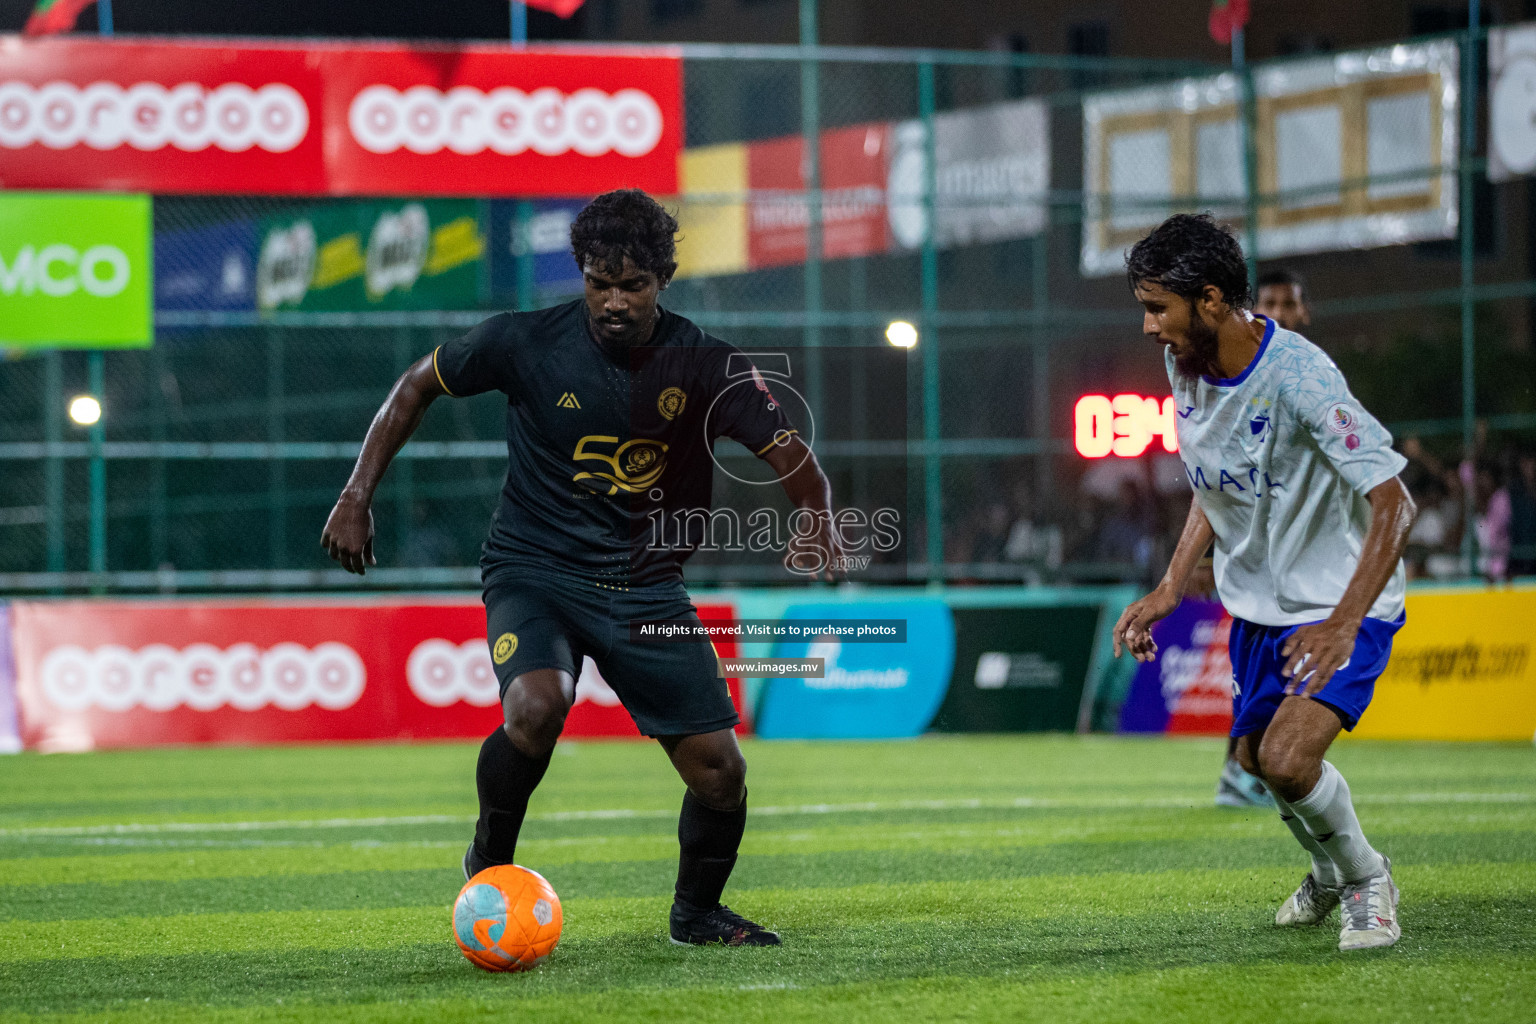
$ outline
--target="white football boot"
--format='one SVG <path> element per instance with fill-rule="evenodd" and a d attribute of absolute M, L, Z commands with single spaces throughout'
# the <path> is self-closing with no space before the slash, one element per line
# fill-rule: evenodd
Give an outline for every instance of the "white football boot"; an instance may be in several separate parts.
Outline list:
<path fill-rule="evenodd" d="M 1390 946 L 1400 938 L 1401 930 L 1397 915 L 1399 892 L 1392 879 L 1390 861 L 1384 855 L 1382 872 L 1356 883 L 1344 885 L 1340 903 L 1343 924 L 1340 935 L 1339 947 L 1342 951 Z"/>
<path fill-rule="evenodd" d="M 1324 886 L 1317 882 L 1314 875 L 1309 872 L 1300 886 L 1282 905 L 1276 914 L 1275 923 L 1279 926 L 1315 925 L 1324 921 L 1341 901 L 1342 889 Z"/>

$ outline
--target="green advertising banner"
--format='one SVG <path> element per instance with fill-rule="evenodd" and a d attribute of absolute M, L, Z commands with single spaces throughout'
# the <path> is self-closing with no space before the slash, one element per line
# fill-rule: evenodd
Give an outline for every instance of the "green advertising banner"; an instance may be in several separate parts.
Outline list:
<path fill-rule="evenodd" d="M 143 348 L 152 345 L 152 215 L 149 195 L 81 195 L 50 193 L 0 192 L 0 347 L 31 348 Z"/>
<path fill-rule="evenodd" d="M 256 277 L 256 301 L 258 310 L 358 311 L 410 309 L 462 309 L 476 307 L 485 248 L 475 200 L 354 201 L 313 207 L 296 214 L 269 218 L 262 223 Z"/>
<path fill-rule="evenodd" d="M 1099 606 L 955 608 L 954 617 L 956 635 L 954 668 L 948 693 L 929 727 L 939 732 L 1075 731 L 1100 616 Z"/>

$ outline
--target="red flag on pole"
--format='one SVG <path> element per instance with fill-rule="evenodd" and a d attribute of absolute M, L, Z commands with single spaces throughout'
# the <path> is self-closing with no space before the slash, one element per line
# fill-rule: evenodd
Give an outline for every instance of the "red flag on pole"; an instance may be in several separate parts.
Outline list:
<path fill-rule="evenodd" d="M 24 33 L 30 35 L 55 34 L 69 31 L 73 29 L 80 14 L 84 9 L 92 5 L 97 0 L 38 0 L 24 28 Z"/>
<path fill-rule="evenodd" d="M 1214 0 L 1208 19 L 1208 29 L 1212 39 L 1221 44 L 1231 44 L 1234 31 L 1245 26 L 1249 18 L 1249 0 Z"/>
<path fill-rule="evenodd" d="M 585 0 L 524 0 L 526 6 L 546 11 L 554 14 L 563 19 L 571 17 L 583 4 Z"/>

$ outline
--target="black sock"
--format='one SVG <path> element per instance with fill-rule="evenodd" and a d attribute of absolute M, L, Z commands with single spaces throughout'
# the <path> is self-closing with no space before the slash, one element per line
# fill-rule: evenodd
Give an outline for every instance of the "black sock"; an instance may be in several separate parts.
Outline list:
<path fill-rule="evenodd" d="M 735 864 L 746 821 L 746 794 L 736 810 L 722 811 L 708 807 L 688 791 L 684 797 L 679 824 L 680 859 L 676 890 L 677 900 L 701 912 L 712 910 L 719 904 L 722 892 Z"/>
<path fill-rule="evenodd" d="M 514 862 L 517 841 L 531 795 L 543 777 L 551 759 L 550 752 L 538 758 L 527 756 L 513 744 L 503 728 L 499 727 L 483 742 L 477 764 L 476 778 L 480 807 L 474 842 L 478 855 L 492 864 L 509 864 Z"/>

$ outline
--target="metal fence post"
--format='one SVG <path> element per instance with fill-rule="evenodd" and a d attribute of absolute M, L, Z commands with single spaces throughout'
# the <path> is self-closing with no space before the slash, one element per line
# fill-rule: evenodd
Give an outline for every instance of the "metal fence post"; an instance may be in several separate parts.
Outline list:
<path fill-rule="evenodd" d="M 1031 432 L 1041 447 L 1035 459 L 1035 510 L 1021 510 L 1035 519 L 1039 512 L 1054 507 L 1055 478 L 1050 441 L 1051 433 L 1050 335 L 1045 323 L 1049 300 L 1049 237 L 1053 207 L 1046 205 L 1046 222 L 1034 240 L 1031 253 L 1032 297 L 1031 307 L 1038 318 L 1029 333 L 1032 346 L 1032 413 Z"/>
<path fill-rule="evenodd" d="M 921 258 L 921 324 L 919 335 L 923 367 L 924 494 L 927 577 L 930 583 L 942 582 L 944 556 L 942 508 L 942 461 L 938 449 L 941 437 L 940 352 L 936 322 L 939 304 L 939 274 L 937 249 L 936 194 L 936 144 L 934 122 L 936 99 L 935 66 L 930 60 L 918 64 L 919 111 L 924 131 L 924 170 L 923 193 L 925 229 Z"/>
<path fill-rule="evenodd" d="M 63 573 L 66 567 L 66 512 L 64 504 L 64 463 L 54 446 L 61 444 L 63 439 L 62 422 L 64 409 L 63 354 L 55 349 L 44 353 L 43 421 L 44 437 L 49 447 L 44 467 L 44 481 L 46 568 L 50 573 Z"/>
<path fill-rule="evenodd" d="M 813 420 L 819 419 L 822 411 L 821 318 L 823 304 L 822 185 L 819 147 L 820 121 L 819 57 L 815 53 L 819 38 L 817 0 L 799 0 L 800 44 L 804 54 L 800 68 L 801 76 L 802 174 L 807 200 L 806 255 L 803 271 L 805 325 L 803 335 L 807 361 L 805 382 L 807 400 Z"/>
<path fill-rule="evenodd" d="M 1231 46 L 1233 68 L 1238 77 L 1241 114 L 1239 121 L 1241 137 L 1245 199 L 1244 222 L 1244 246 L 1250 291 L 1256 301 L 1259 258 L 1257 155 L 1257 119 L 1255 93 L 1251 71 L 1246 62 L 1244 28 L 1238 25 L 1233 31 Z"/>
<path fill-rule="evenodd" d="M 89 568 L 93 574 L 105 574 L 107 562 L 107 544 L 106 471 L 104 455 L 105 400 L 104 389 L 104 352 L 94 350 L 88 354 L 88 389 L 103 406 L 103 413 L 90 428 L 89 493 Z M 105 593 L 105 583 L 97 582 L 92 585 L 92 593 Z"/>
<path fill-rule="evenodd" d="M 509 8 L 510 26 L 510 41 L 515 45 L 525 45 L 527 41 L 527 4 L 522 0 L 510 0 Z"/>
<path fill-rule="evenodd" d="M 267 436 L 276 453 L 269 463 L 268 530 L 269 560 L 271 568 L 281 568 L 286 560 L 287 495 L 286 480 L 286 461 L 280 451 L 285 436 L 285 339 L 281 329 L 272 329 L 267 332 L 268 377 L 267 386 Z"/>
<path fill-rule="evenodd" d="M 150 567 L 157 570 L 168 561 L 168 533 L 166 459 L 157 458 L 151 463 L 149 533 Z M 162 348 L 156 344 L 149 353 L 152 378 L 150 393 L 151 411 L 151 441 L 158 445 L 164 444 L 167 439 L 166 406 L 164 385 L 165 359 Z"/>
<path fill-rule="evenodd" d="M 514 213 L 511 243 L 515 256 L 517 310 L 526 312 L 537 308 L 535 261 L 530 235 L 534 208 L 529 200 L 517 200 Z"/>
<path fill-rule="evenodd" d="M 1480 0 L 1468 0 L 1468 28 L 1463 38 L 1461 104 L 1462 117 L 1459 167 L 1459 211 L 1461 290 L 1462 374 L 1462 415 L 1463 459 L 1475 459 L 1475 312 L 1474 164 L 1476 149 L 1477 39 L 1480 23 Z M 1468 576 L 1476 574 L 1477 543 L 1474 529 L 1475 509 L 1474 486 L 1464 486 L 1462 550 Z"/>

